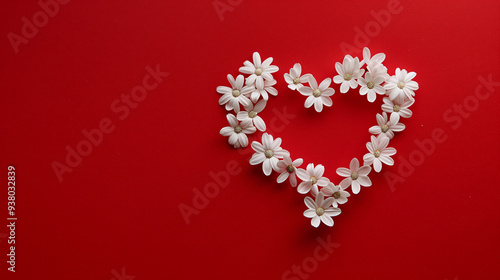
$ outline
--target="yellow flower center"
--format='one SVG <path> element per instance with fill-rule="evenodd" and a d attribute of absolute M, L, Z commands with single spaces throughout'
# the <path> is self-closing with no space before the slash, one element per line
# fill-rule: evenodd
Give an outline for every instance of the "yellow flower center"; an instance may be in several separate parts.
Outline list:
<path fill-rule="evenodd" d="M 258 115 L 257 114 L 256 112 L 252 110 L 252 111 L 249 112 L 248 115 L 250 118 L 254 118 Z"/>
<path fill-rule="evenodd" d="M 312 183 L 312 184 L 316 184 L 318 180 L 317 179 L 316 177 L 312 176 L 310 179 Z"/>
<path fill-rule="evenodd" d="M 352 180 L 357 180 L 359 176 L 360 175 L 356 172 L 352 172 L 351 177 Z"/>
<path fill-rule="evenodd" d="M 374 155 L 376 158 L 380 157 L 381 153 L 379 150 L 375 150 Z"/>
<path fill-rule="evenodd" d="M 341 196 L 340 192 L 338 191 L 334 193 L 333 192 L 333 197 L 336 199 L 340 198 Z"/>
<path fill-rule="evenodd" d="M 241 92 L 237 89 L 233 89 L 232 94 L 235 98 L 236 97 L 240 96 Z"/>
<path fill-rule="evenodd" d="M 288 165 L 287 168 L 287 172 L 291 173 L 295 171 L 295 169 L 293 165 Z"/>
<path fill-rule="evenodd" d="M 234 127 L 234 132 L 237 133 L 241 133 L 242 129 L 239 125 Z"/>
<path fill-rule="evenodd" d="M 318 216 L 322 216 L 325 212 L 323 208 L 322 207 L 318 207 L 316 210 L 316 213 Z"/>
<path fill-rule="evenodd" d="M 294 84 L 296 85 L 300 84 L 300 78 L 294 78 L 293 81 Z"/>
<path fill-rule="evenodd" d="M 321 91 L 319 89 L 315 89 L 313 92 L 313 96 L 317 98 L 321 96 Z"/>
<path fill-rule="evenodd" d="M 389 127 L 385 124 L 381 126 L 381 129 L 383 133 L 386 133 L 389 129 Z"/>
<path fill-rule="evenodd" d="M 258 76 L 260 76 L 263 72 L 264 71 L 260 68 L 257 68 L 254 73 Z"/>
<path fill-rule="evenodd" d="M 344 80 L 348 81 L 352 79 L 352 75 L 348 74 L 345 74 L 344 76 Z"/>
<path fill-rule="evenodd" d="M 398 82 L 397 86 L 399 87 L 397 88 L 403 89 L 405 85 L 405 83 L 403 82 Z"/>
<path fill-rule="evenodd" d="M 266 158 L 270 158 L 274 156 L 274 152 L 271 150 L 266 150 L 265 153 Z"/>
<path fill-rule="evenodd" d="M 393 106 L 393 111 L 395 112 L 399 112 L 400 110 L 400 106 L 396 104 Z"/>

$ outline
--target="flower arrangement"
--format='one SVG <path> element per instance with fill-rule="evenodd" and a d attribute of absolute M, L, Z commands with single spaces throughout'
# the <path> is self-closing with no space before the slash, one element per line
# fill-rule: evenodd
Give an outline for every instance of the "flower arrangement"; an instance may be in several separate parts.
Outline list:
<path fill-rule="evenodd" d="M 368 152 L 363 157 L 363 166 L 356 157 L 350 161 L 349 168 L 339 167 L 335 173 L 345 178 L 337 186 L 324 176 L 325 169 L 323 165 L 310 163 L 302 169 L 303 159 L 299 158 L 293 160 L 288 151 L 281 148 L 282 140 L 266 133 L 266 124 L 258 114 L 264 110 L 270 95 L 277 96 L 278 91 L 273 87 L 277 82 L 272 75 L 280 69 L 272 63 L 274 58 L 268 58 L 262 61 L 258 52 L 253 53 L 253 62 L 245 61 L 238 71 L 248 76 L 238 75 L 235 80 L 232 75 L 226 76 L 231 87 L 223 86 L 217 87 L 217 92 L 222 94 L 218 102 L 228 111 L 235 111 L 226 115 L 229 125 L 220 130 L 221 135 L 228 137 L 229 144 L 236 148 L 245 148 L 249 145 L 248 135 L 259 131 L 263 132 L 261 141 L 253 141 L 250 146 L 255 151 L 250 160 L 250 165 L 261 165 L 264 175 L 269 176 L 273 171 L 278 173 L 277 182 L 282 183 L 288 180 L 291 186 L 296 188 L 300 194 L 311 194 L 305 197 L 304 202 L 308 209 L 304 211 L 304 216 L 311 219 L 311 226 L 318 227 L 322 222 L 328 226 L 334 226 L 333 217 L 341 213 L 339 205 L 346 203 L 351 194 L 346 190 L 350 187 L 353 194 L 358 194 L 362 187 L 370 187 L 372 183 L 369 177 L 371 171 L 381 172 L 383 164 L 393 166 L 395 161 L 390 157 L 395 155 L 397 151 L 389 145 L 394 136 L 405 129 L 405 125 L 399 121 L 403 118 L 410 118 L 413 112 L 408 108 L 413 105 L 415 93 L 419 84 L 413 80 L 417 73 L 396 68 L 395 75 L 390 76 L 387 69 L 383 64 L 386 57 L 383 52 L 372 56 L 369 49 L 364 47 L 362 61 L 347 54 L 342 63 L 338 62 L 334 66 L 338 74 L 333 77 L 333 83 L 340 84 L 340 92 L 344 94 L 359 87 L 359 95 L 366 95 L 369 102 L 373 103 L 379 95 L 383 96 L 382 114 L 375 115 L 377 124 L 368 129 L 372 136 L 366 145 Z M 320 112 L 326 107 L 332 106 L 331 96 L 336 92 L 331 86 L 332 79 L 328 78 L 318 83 L 312 74 L 302 74 L 302 66 L 297 62 L 284 77 L 289 89 L 294 90 L 307 97 L 304 104 L 305 109 L 313 107 L 315 111 Z"/>

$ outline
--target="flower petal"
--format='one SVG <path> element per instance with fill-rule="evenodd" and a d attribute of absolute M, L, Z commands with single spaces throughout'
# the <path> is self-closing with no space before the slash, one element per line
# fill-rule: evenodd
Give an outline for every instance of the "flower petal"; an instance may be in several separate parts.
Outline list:
<path fill-rule="evenodd" d="M 343 81 L 340 88 L 340 92 L 342 93 L 346 93 L 349 89 L 349 82 L 345 81 Z"/>
<path fill-rule="evenodd" d="M 359 162 L 357 158 L 353 158 L 350 163 L 350 170 L 353 171 L 357 171 L 359 168 Z"/>
<path fill-rule="evenodd" d="M 231 114 L 227 114 L 226 117 L 231 127 L 234 127 L 238 125 L 238 121 L 235 115 Z"/>
<path fill-rule="evenodd" d="M 353 180 L 349 177 L 345 178 L 345 179 L 341 181 L 339 185 L 340 185 L 342 189 L 345 189 L 351 185 L 352 181 Z"/>
<path fill-rule="evenodd" d="M 314 216 L 311 220 L 311 225 L 317 228 L 319 226 L 320 222 L 320 217 L 318 216 Z"/>
<path fill-rule="evenodd" d="M 372 184 L 372 183 L 369 177 L 367 176 L 359 176 L 357 180 L 358 181 L 360 185 L 367 187 L 371 186 Z"/>
<path fill-rule="evenodd" d="M 320 99 L 321 97 L 321 101 L 324 105 L 329 107 L 332 106 L 332 101 L 330 97 L 328 96 L 321 96 Z"/>
<path fill-rule="evenodd" d="M 256 150 L 255 151 L 263 154 L 265 151 L 265 150 L 262 144 L 256 141 L 253 141 L 251 144 L 252 149 Z"/>
<path fill-rule="evenodd" d="M 351 175 L 351 170 L 341 167 L 343 168 L 338 168 L 336 171 L 337 174 L 343 177 L 350 177 Z"/>
<path fill-rule="evenodd" d="M 317 112 L 322 112 L 323 108 L 323 104 L 320 98 L 314 98 L 314 107 Z"/>
<path fill-rule="evenodd" d="M 265 68 L 269 67 L 273 60 L 273 59 L 274 58 L 270 57 L 266 59 L 262 62 L 261 66 L 264 68 Z"/>
<path fill-rule="evenodd" d="M 380 158 L 375 158 L 373 161 L 373 165 L 374 169 L 376 172 L 380 172 L 382 168 L 382 164 L 379 159 Z"/>
<path fill-rule="evenodd" d="M 253 61 L 256 68 L 262 67 L 261 66 L 261 58 L 259 53 L 258 52 L 254 52 L 253 55 Z"/>
<path fill-rule="evenodd" d="M 328 226 L 332 227 L 334 225 L 334 221 L 333 220 L 330 216 L 323 214 L 321 217 L 321 221 Z"/>
<path fill-rule="evenodd" d="M 335 93 L 334 89 L 330 88 L 325 89 L 327 90 L 322 91 L 321 95 L 323 96 L 327 96 L 327 97 L 331 96 Z"/>
<path fill-rule="evenodd" d="M 381 153 L 383 155 L 390 156 L 395 155 L 397 151 L 395 150 L 397 149 L 390 147 L 388 147 L 384 149 Z"/>
<path fill-rule="evenodd" d="M 292 187 L 296 187 L 297 185 L 297 181 L 296 177 L 294 173 L 291 173 L 289 177 L 289 180 Z"/>
<path fill-rule="evenodd" d="M 262 153 L 254 153 L 251 158 L 250 160 L 250 164 L 252 165 L 256 165 L 262 163 L 266 158 L 264 154 Z M 252 144 L 255 143 L 254 141 Z"/>
<path fill-rule="evenodd" d="M 297 72 L 298 76 L 300 76 L 302 72 L 301 64 L 299 63 L 295 63 L 293 67 L 293 69 Z"/>
<path fill-rule="evenodd" d="M 321 207 L 325 209 L 329 207 L 334 202 L 335 198 L 331 197 L 330 197 L 326 199 L 320 204 L 320 208 Z"/>
<path fill-rule="evenodd" d="M 305 96 L 311 96 L 313 92 L 313 89 L 309 87 L 305 86 L 298 88 L 299 93 Z"/>
<path fill-rule="evenodd" d="M 337 215 L 341 214 L 341 210 L 338 208 L 327 208 L 329 209 L 325 209 L 325 214 L 329 215 L 330 216 L 339 216 Z"/>
<path fill-rule="evenodd" d="M 297 189 L 298 192 L 302 194 L 304 194 L 308 193 L 311 189 L 312 185 L 310 181 L 304 181 L 300 183 Z"/>
<path fill-rule="evenodd" d="M 227 127 L 225 127 L 220 130 L 220 134 L 223 136 L 231 136 L 234 132 L 234 128 L 229 126 Z"/>
<path fill-rule="evenodd" d="M 240 133 L 236 135 L 238 135 L 238 142 L 240 143 L 241 147 L 247 147 L 249 142 L 248 139 L 247 135 L 244 133 Z"/>
<path fill-rule="evenodd" d="M 260 116 L 256 116 L 253 120 L 253 122 L 256 128 L 261 131 L 265 131 L 266 130 L 266 126 L 264 121 L 263 120 Z"/>
<path fill-rule="evenodd" d="M 318 185 L 323 187 L 328 185 L 328 183 L 330 183 L 329 179 L 325 177 L 322 177 L 318 179 L 317 184 Z"/>
<path fill-rule="evenodd" d="M 369 166 L 362 166 L 362 167 L 358 169 L 357 173 L 361 176 L 365 176 L 369 174 L 371 171 L 371 167 Z"/>
<path fill-rule="evenodd" d="M 311 197 L 308 196 L 304 198 L 304 202 L 306 206 L 310 209 L 313 209 L 315 211 L 317 206 L 315 202 Z"/>
<path fill-rule="evenodd" d="M 267 133 L 264 133 L 262 136 L 262 143 L 265 150 L 271 149 L 273 140 L 273 137 Z"/>
<path fill-rule="evenodd" d="M 316 79 L 311 75 L 309 79 L 309 83 L 312 89 L 317 89 L 318 87 L 318 85 Z"/>
<path fill-rule="evenodd" d="M 313 176 L 317 178 L 321 178 L 323 175 L 325 171 L 325 167 L 323 165 L 319 164 L 314 168 Z"/>
<path fill-rule="evenodd" d="M 305 109 L 306 108 L 310 108 L 313 105 L 316 98 L 314 96 L 310 95 L 310 97 L 309 95 L 304 104 Z M 304 88 L 303 86 L 301 89 Z"/>
<path fill-rule="evenodd" d="M 353 180 L 355 181 L 352 181 L 351 185 L 351 189 L 354 194 L 358 194 L 360 191 L 360 185 L 358 181 L 357 180 Z"/>
<path fill-rule="evenodd" d="M 274 73 L 278 71 L 279 71 L 279 67 L 278 67 L 274 65 L 270 65 L 269 67 L 266 67 L 265 71 L 270 73 Z"/>
<path fill-rule="evenodd" d="M 282 139 L 278 137 L 279 138 L 274 139 L 274 140 L 271 145 L 271 149 L 274 151 L 279 150 L 277 149 L 281 146 L 282 140 Z"/>
<path fill-rule="evenodd" d="M 332 81 L 330 78 L 327 78 L 323 80 L 318 87 L 318 90 L 319 88 L 321 92 L 325 91 L 330 85 Z"/>
<path fill-rule="evenodd" d="M 272 162 L 268 159 L 265 159 L 262 166 L 263 171 L 266 176 L 269 176 L 271 173 L 273 169 L 271 163 Z"/>
<path fill-rule="evenodd" d="M 289 176 L 289 174 L 286 170 L 280 174 L 277 179 L 277 183 L 283 183 Z"/>
<path fill-rule="evenodd" d="M 303 215 L 308 218 L 312 218 L 316 216 L 316 211 L 313 209 L 308 209 L 304 211 Z"/>
<path fill-rule="evenodd" d="M 391 166 L 394 165 L 394 160 L 390 157 L 386 155 L 382 155 L 379 157 L 380 161 L 381 161 L 387 165 Z"/>
<path fill-rule="evenodd" d="M 234 145 L 238 140 L 238 135 L 237 133 L 233 133 L 229 138 L 228 141 L 230 145 Z"/>

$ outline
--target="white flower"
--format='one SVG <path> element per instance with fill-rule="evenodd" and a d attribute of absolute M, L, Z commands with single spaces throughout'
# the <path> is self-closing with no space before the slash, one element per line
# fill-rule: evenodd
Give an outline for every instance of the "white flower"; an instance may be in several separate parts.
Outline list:
<path fill-rule="evenodd" d="M 394 165 L 394 160 L 390 156 L 396 154 L 396 149 L 387 146 L 390 140 L 389 138 L 381 134 L 377 137 L 371 135 L 371 141 L 366 144 L 369 153 L 365 154 L 363 158 L 364 160 L 364 165 L 373 165 L 375 171 L 380 172 L 382 168 L 382 163 L 384 163 L 391 166 Z"/>
<path fill-rule="evenodd" d="M 375 77 L 372 73 L 373 72 L 368 71 L 365 75 L 365 77 L 363 78 L 359 78 L 358 81 L 359 85 L 361 85 L 360 91 L 360 95 L 366 95 L 367 93 L 367 98 L 369 102 L 374 102 L 376 99 L 376 94 L 384 95 L 385 94 L 385 90 L 381 85 L 385 80 L 382 74 Z"/>
<path fill-rule="evenodd" d="M 294 68 L 290 68 L 290 74 L 286 73 L 284 74 L 284 78 L 287 83 L 288 83 L 288 87 L 293 90 L 295 90 L 303 86 L 303 84 L 308 82 L 308 79 L 311 74 L 306 74 L 301 76 L 302 70 L 300 63 L 296 63 L 293 67 Z"/>
<path fill-rule="evenodd" d="M 263 84 L 265 86 L 262 88 L 255 88 L 253 84 L 247 86 L 251 86 L 253 90 L 250 95 L 250 98 L 254 103 L 258 101 L 258 100 L 261 95 L 266 102 L 269 98 L 268 93 L 274 96 L 277 96 L 278 92 L 273 86 L 277 83 L 276 80 L 265 80 Z"/>
<path fill-rule="evenodd" d="M 387 68 L 384 65 L 380 64 L 380 65 L 373 67 L 368 66 L 366 70 L 372 74 L 372 78 L 375 78 L 380 76 L 383 77 L 384 81 L 384 82 L 388 80 L 389 80 L 390 76 L 387 72 Z"/>
<path fill-rule="evenodd" d="M 238 75 L 235 81 L 232 75 L 228 74 L 227 78 L 232 87 L 220 86 L 217 87 L 217 92 L 223 94 L 218 101 L 220 105 L 224 105 L 227 111 L 234 110 L 237 114 L 240 110 L 240 102 L 243 106 L 247 106 L 250 104 L 250 100 L 245 96 L 251 92 L 253 88 L 248 86 L 243 87 L 244 79 L 243 75 Z"/>
<path fill-rule="evenodd" d="M 301 86 L 298 90 L 301 94 L 308 97 L 305 102 L 304 106 L 309 109 L 314 103 L 314 107 L 317 112 L 321 112 L 323 109 L 323 105 L 329 107 L 332 105 L 332 101 L 330 97 L 335 93 L 334 89 L 329 87 L 331 83 L 331 79 L 327 78 L 321 82 L 319 87 L 316 80 L 312 75 L 309 78 L 309 83 L 310 87 L 306 86 Z"/>
<path fill-rule="evenodd" d="M 252 120 L 245 120 L 239 123 L 236 117 L 232 114 L 227 114 L 227 119 L 230 125 L 230 126 L 222 128 L 219 133 L 224 136 L 229 136 L 228 142 L 236 148 L 244 147 L 248 146 L 248 139 L 246 134 L 251 134 L 255 132 L 256 128 L 252 124 Z"/>
<path fill-rule="evenodd" d="M 346 188 L 344 188 L 339 185 L 338 186 L 333 184 L 334 183 L 329 182 L 329 184 L 323 188 L 321 190 L 321 194 L 322 193 L 326 196 L 330 196 L 334 199 L 332 203 L 333 207 L 338 207 L 338 204 L 343 204 L 347 202 L 347 197 L 350 197 L 350 194 L 347 192 L 343 190 Z"/>
<path fill-rule="evenodd" d="M 379 53 L 371 57 L 371 53 L 369 49 L 366 46 L 363 50 L 363 59 L 360 63 L 361 66 L 363 66 L 366 62 L 367 66 L 368 67 L 373 68 L 378 66 L 381 65 L 384 60 L 385 60 L 386 56 L 384 53 Z"/>
<path fill-rule="evenodd" d="M 412 112 L 409 108 L 414 102 L 414 100 L 405 100 L 404 102 L 400 102 L 400 100 L 396 99 L 392 102 L 389 97 L 384 97 L 383 100 L 384 104 L 382 106 L 382 110 L 385 112 L 393 114 L 398 114 L 402 117 L 405 118 L 409 118 L 412 116 Z"/>
<path fill-rule="evenodd" d="M 292 187 L 296 187 L 297 185 L 296 172 L 298 167 L 303 164 L 303 159 L 301 158 L 297 159 L 292 162 L 291 158 L 288 156 L 284 156 L 282 160 L 277 163 L 277 168 L 278 168 L 277 172 L 282 173 L 278 176 L 277 180 L 278 184 L 284 182 L 288 177 Z"/>
<path fill-rule="evenodd" d="M 363 75 L 365 69 L 360 69 L 361 66 L 358 58 L 353 58 L 349 55 L 346 55 L 343 60 L 343 64 L 336 62 L 335 66 L 336 70 L 339 75 L 336 75 L 333 79 L 334 83 L 341 84 L 340 91 L 342 93 L 346 93 L 350 88 L 355 89 L 358 84 L 357 80 Z"/>
<path fill-rule="evenodd" d="M 344 189 L 350 186 L 354 194 L 358 194 L 360 191 L 360 185 L 363 186 L 368 187 L 372 185 L 371 179 L 367 176 L 371 171 L 371 167 L 366 165 L 361 167 L 359 166 L 359 162 L 357 158 L 353 158 L 350 163 L 349 169 L 347 168 L 339 168 L 336 170 L 337 174 L 343 177 L 347 177 L 340 182 L 340 186 Z"/>
<path fill-rule="evenodd" d="M 262 144 L 256 141 L 252 142 L 251 146 L 255 151 L 250 160 L 250 165 L 255 165 L 263 163 L 262 168 L 265 175 L 269 176 L 273 169 L 277 171 L 277 162 L 285 156 L 289 156 L 289 152 L 285 150 L 280 147 L 282 141 L 281 138 L 276 138 L 274 141 L 272 136 L 265 132 L 262 136 Z"/>
<path fill-rule="evenodd" d="M 322 186 L 322 187 L 326 186 L 329 182 L 327 178 L 323 176 L 325 170 L 324 166 L 320 164 L 315 167 L 313 166 L 315 165 L 311 163 L 307 165 L 306 170 L 301 168 L 297 169 L 297 175 L 303 182 L 300 183 L 297 189 L 298 193 L 305 194 L 312 190 L 312 192 L 315 196 L 318 192 L 318 186 Z"/>
<path fill-rule="evenodd" d="M 416 76 L 416 72 L 411 72 L 407 73 L 407 71 L 403 69 L 397 68 L 396 70 L 396 74 L 389 79 L 384 86 L 385 89 L 389 91 L 389 98 L 392 100 L 398 98 L 403 101 L 405 97 L 408 99 L 413 100 L 413 96 L 415 95 L 414 91 L 418 89 L 418 83 L 411 80 Z"/>
<path fill-rule="evenodd" d="M 273 78 L 272 73 L 276 72 L 280 69 L 276 66 L 270 65 L 274 59 L 271 57 L 268 58 L 261 63 L 261 58 L 258 52 L 253 52 L 253 63 L 247 60 L 244 63 L 245 66 L 240 67 L 239 70 L 242 73 L 246 74 L 250 74 L 250 76 L 246 78 L 246 84 L 251 85 L 255 83 L 255 87 L 258 89 L 264 89 L 264 79 L 272 82 Z"/>
<path fill-rule="evenodd" d="M 241 121 L 247 120 L 251 120 L 253 124 L 257 129 L 261 131 L 265 131 L 266 129 L 266 125 L 262 118 L 257 115 L 265 108 L 266 104 L 266 100 L 261 100 L 254 105 L 251 103 L 247 106 L 245 108 L 246 111 L 240 111 L 237 115 L 237 119 Z"/>
<path fill-rule="evenodd" d="M 308 209 L 303 212 L 304 216 L 308 218 L 312 218 L 311 225 L 317 228 L 321 222 L 321 221 L 328 226 L 333 226 L 334 222 L 331 217 L 338 216 L 341 212 L 340 208 L 335 208 L 331 207 L 334 198 L 332 197 L 325 199 L 323 194 L 319 193 L 316 197 L 315 201 L 310 197 L 305 197 L 304 201 Z"/>
<path fill-rule="evenodd" d="M 374 126 L 372 126 L 369 130 L 369 132 L 376 135 L 380 134 L 384 134 L 391 139 L 394 137 L 394 132 L 399 132 L 405 129 L 405 125 L 401 123 L 399 123 L 400 118 L 399 114 L 391 114 L 390 118 L 388 121 L 388 117 L 386 112 L 383 112 L 382 115 L 377 113 L 376 118 L 378 125 Z"/>

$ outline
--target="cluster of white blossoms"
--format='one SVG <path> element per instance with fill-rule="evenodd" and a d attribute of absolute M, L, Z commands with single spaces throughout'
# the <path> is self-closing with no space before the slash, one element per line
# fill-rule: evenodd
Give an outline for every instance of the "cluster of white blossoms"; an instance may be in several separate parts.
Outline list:
<path fill-rule="evenodd" d="M 231 113 L 227 113 L 228 126 L 221 129 L 220 134 L 229 137 L 228 142 L 235 148 L 244 148 L 248 146 L 248 139 L 247 135 L 256 132 L 256 130 L 265 131 L 266 127 L 265 123 L 262 118 L 258 115 L 265 107 L 270 94 L 276 96 L 279 92 L 273 87 L 276 83 L 272 75 L 280 69 L 276 66 L 272 65 L 273 57 L 268 58 L 262 62 L 259 53 L 254 52 L 253 57 L 253 63 L 249 61 L 243 62 L 244 66 L 240 67 L 239 72 L 249 75 L 246 78 L 240 74 L 235 78 L 229 73 L 227 77 L 230 87 L 224 86 L 218 86 L 216 90 L 222 95 L 219 100 L 219 105 L 225 105 L 226 111 L 234 111 L 235 115 Z M 240 110 L 242 106 L 244 111 Z"/>
<path fill-rule="evenodd" d="M 311 194 L 303 199 L 308 209 L 304 211 L 304 216 L 311 219 L 312 226 L 318 227 L 322 222 L 328 226 L 334 226 L 333 217 L 342 213 L 338 205 L 346 203 L 351 194 L 346 191 L 350 186 L 353 194 L 359 194 L 361 186 L 369 187 L 373 184 L 368 176 L 372 170 L 380 172 L 383 164 L 394 166 L 394 160 L 390 157 L 396 154 L 396 149 L 388 146 L 396 132 L 404 131 L 405 125 L 399 122 L 401 118 L 410 118 L 413 112 L 408 108 L 414 103 L 414 91 L 418 89 L 418 85 L 413 79 L 417 73 L 397 68 L 394 76 L 388 76 L 386 67 L 382 63 L 385 59 L 385 54 L 379 53 L 372 57 L 368 48 L 363 49 L 363 60 L 346 55 L 342 64 L 336 63 L 335 67 L 339 75 L 333 78 L 334 83 L 341 84 L 340 91 L 344 93 L 360 85 L 360 95 L 368 95 L 368 101 L 375 102 L 376 94 L 387 95 L 383 98 L 382 113 L 376 116 L 377 125 L 370 127 L 371 139 L 366 145 L 368 152 L 363 157 L 363 166 L 356 157 L 350 161 L 349 168 L 340 167 L 335 172 L 344 179 L 337 185 L 324 176 L 325 169 L 324 165 L 309 163 L 304 169 L 300 167 L 304 163 L 302 158 L 292 159 L 289 152 L 281 147 L 282 139 L 276 138 L 265 132 L 266 128 L 264 121 L 256 115 L 264 109 L 269 94 L 277 95 L 277 91 L 271 86 L 277 84 L 271 74 L 278 71 L 278 67 L 270 65 L 272 58 L 268 58 L 262 64 L 258 53 L 253 53 L 254 64 L 246 61 L 239 71 L 250 75 L 243 86 L 244 77 L 240 74 L 235 81 L 230 74 L 228 79 L 232 87 L 218 87 L 217 91 L 223 95 L 218 102 L 228 110 L 234 110 L 238 115 L 228 114 L 227 116 L 230 126 L 222 128 L 220 132 L 223 136 L 229 136 L 229 143 L 236 148 L 248 146 L 247 134 L 254 133 L 257 129 L 263 132 L 261 141 L 252 141 L 251 146 L 255 152 L 250 159 L 250 165 L 262 165 L 263 172 L 267 177 L 274 172 L 278 173 L 277 182 L 282 183 L 288 179 L 292 187 L 296 187 L 299 194 Z M 321 112 L 324 106 L 332 106 L 331 97 L 335 91 L 330 86 L 332 80 L 328 77 L 319 84 L 311 74 L 302 75 L 302 66 L 297 62 L 284 77 L 290 89 L 299 91 L 303 95 L 307 96 L 305 103 L 306 108 L 313 106 L 317 112 Z M 246 111 L 239 111 L 241 104 Z M 366 65 L 366 70 L 361 68 Z"/>

